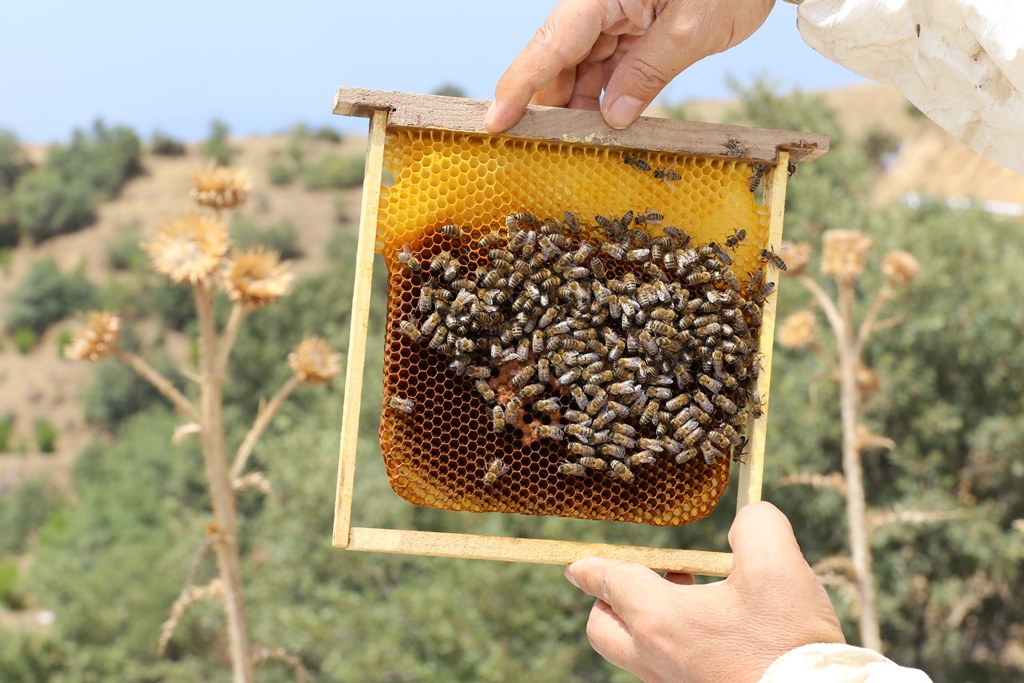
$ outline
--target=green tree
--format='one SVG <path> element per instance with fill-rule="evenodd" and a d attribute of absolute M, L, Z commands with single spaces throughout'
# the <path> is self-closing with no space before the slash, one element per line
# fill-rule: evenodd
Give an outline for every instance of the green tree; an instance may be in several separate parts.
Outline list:
<path fill-rule="evenodd" d="M 237 151 L 230 146 L 229 134 L 230 129 L 227 123 L 219 119 L 214 119 L 210 124 L 209 136 L 202 146 L 202 154 L 221 166 L 228 166 Z"/>
<path fill-rule="evenodd" d="M 26 277 L 7 298 L 10 305 L 4 322 L 9 330 L 29 329 L 40 335 L 52 324 L 90 305 L 95 295 L 95 288 L 79 270 L 65 275 L 54 260 L 48 258 L 36 262 Z"/>

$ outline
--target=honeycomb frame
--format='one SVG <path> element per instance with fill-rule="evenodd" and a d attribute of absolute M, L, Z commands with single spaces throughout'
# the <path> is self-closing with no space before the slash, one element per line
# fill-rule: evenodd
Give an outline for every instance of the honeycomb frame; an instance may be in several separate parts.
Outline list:
<path fill-rule="evenodd" d="M 386 248 L 377 226 L 379 215 L 385 213 L 381 200 L 386 136 L 390 127 L 393 139 L 401 131 L 424 135 L 472 133 L 474 138 L 517 138 L 532 141 L 526 144 L 555 145 L 621 155 L 633 149 L 648 153 L 652 160 L 660 155 L 693 157 L 719 168 L 737 164 L 763 164 L 766 169 L 763 221 L 767 226 L 753 246 L 779 245 L 788 166 L 791 161 L 808 161 L 827 151 L 827 138 L 818 135 L 641 118 L 628 132 L 606 129 L 598 114 L 530 106 L 522 121 L 502 136 L 491 136 L 481 131 L 486 102 L 460 99 L 342 88 L 336 98 L 335 113 L 366 116 L 371 119 L 368 157 L 361 216 L 346 387 L 334 545 L 351 549 L 520 561 L 566 563 L 583 556 L 607 556 L 639 562 L 653 568 L 726 576 L 731 566 L 731 554 L 712 552 L 573 543 L 568 541 L 502 538 L 399 530 L 351 528 L 351 511 L 360 395 L 364 362 L 373 254 Z M 748 431 L 748 455 L 739 472 L 738 506 L 760 499 L 766 413 L 753 421 Z M 766 306 L 760 337 L 763 358 L 757 388 L 767 397 L 770 380 L 772 339 L 774 334 L 774 296 Z M 719 497 L 728 482 L 728 462 L 719 489 Z M 481 509 L 470 504 L 447 509 Z M 531 513 L 585 516 L 542 511 Z"/>

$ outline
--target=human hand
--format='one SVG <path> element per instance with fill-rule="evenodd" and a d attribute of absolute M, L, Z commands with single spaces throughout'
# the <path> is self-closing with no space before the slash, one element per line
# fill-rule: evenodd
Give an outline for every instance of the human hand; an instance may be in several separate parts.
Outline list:
<path fill-rule="evenodd" d="M 643 566 L 614 560 L 591 558 L 578 561 L 567 567 L 566 578 L 596 599 L 586 630 L 593 648 L 612 663 L 635 674 L 648 683 L 757 682 L 776 659 L 792 649 L 811 643 L 845 643 L 844 637 L 828 595 L 802 555 L 787 518 L 771 503 L 761 502 L 740 509 L 728 536 L 734 555 L 733 573 L 724 581 L 697 586 L 689 573 L 661 576 Z"/>
<path fill-rule="evenodd" d="M 542 105 L 601 110 L 609 127 L 626 129 L 676 75 L 706 56 L 725 51 L 749 37 L 764 23 L 776 0 L 562 0 L 498 82 L 493 103 L 484 122 L 489 132 L 501 132 L 516 122 L 530 102 Z M 601 102 L 602 87 L 606 95 Z"/>

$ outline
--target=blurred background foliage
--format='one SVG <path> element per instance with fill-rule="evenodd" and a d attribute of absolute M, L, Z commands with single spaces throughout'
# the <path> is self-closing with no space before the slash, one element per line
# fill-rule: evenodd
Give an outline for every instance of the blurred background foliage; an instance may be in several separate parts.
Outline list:
<path fill-rule="evenodd" d="M 902 664 L 921 667 L 936 681 L 1017 681 L 1024 666 L 1024 618 L 1021 521 L 1024 517 L 1024 305 L 1023 233 L 1019 223 L 936 204 L 870 209 L 866 196 L 877 173 L 878 140 L 849 140 L 820 99 L 802 93 L 780 96 L 769 83 L 735 85 L 739 101 L 732 120 L 747 125 L 828 133 L 832 150 L 792 179 L 787 203 L 786 238 L 819 245 L 822 231 L 833 228 L 863 229 L 875 241 L 875 269 L 864 278 L 864 292 L 877 289 L 877 262 L 888 249 L 907 249 L 921 261 L 921 274 L 887 307 L 903 324 L 873 336 L 866 353 L 883 386 L 870 400 L 867 425 L 896 442 L 896 449 L 864 453 L 868 505 L 879 511 L 922 510 L 954 513 L 951 519 L 921 524 L 895 514 L 873 534 L 880 617 L 888 655 Z M 350 553 L 330 548 L 343 380 L 331 392 L 297 391 L 255 450 L 254 463 L 273 481 L 273 495 L 246 494 L 241 498 L 243 571 L 253 640 L 298 655 L 317 681 L 529 681 L 559 683 L 635 680 L 602 661 L 586 644 L 585 625 L 591 601 L 565 582 L 558 567 Z M 74 500 L 63 500 L 34 483 L 0 497 L 0 599 L 56 611 L 55 625 L 47 630 L 0 626 L 0 681 L 80 683 L 95 681 L 227 681 L 230 675 L 215 639 L 222 638 L 221 609 L 200 602 L 184 616 L 163 660 L 154 656 L 160 625 L 181 588 L 208 515 L 197 444 L 169 445 L 177 420 L 160 401 L 101 363 L 88 399 L 92 418 L 110 428 L 114 438 L 89 446 L 74 465 Z M 765 496 L 788 514 L 810 563 L 847 552 L 843 500 L 833 491 L 776 484 L 789 475 L 840 471 L 838 401 L 834 384 L 813 355 L 776 348 L 771 395 Z M 384 272 L 377 263 L 362 414 L 355 512 L 356 524 L 501 535 L 522 535 L 725 550 L 735 491 L 708 520 L 677 530 L 558 519 L 443 513 L 406 504 L 390 492 L 376 438 L 380 412 Z M 342 348 L 347 341 L 355 235 L 339 229 L 327 250 L 336 260 L 326 272 L 302 279 L 286 303 L 254 313 L 237 341 L 226 389 L 229 439 L 240 440 L 260 397 L 270 395 L 288 372 L 283 361 L 304 330 L 323 335 Z M 90 193 L 111 192 L 136 168 L 137 140 L 120 129 L 99 128 L 30 170 L 0 134 L 0 195 L 53 165 L 85 169 Z M 188 304 L 171 288 L 163 305 L 152 290 L 144 300 L 174 328 L 191 324 Z M 780 318 L 809 305 L 802 289 L 784 281 L 778 301 Z M 251 240 L 286 249 L 288 227 L 250 224 Z M 855 608 L 841 590 L 832 594 L 850 642 L 856 642 Z M 223 124 L 212 130 L 207 155 L 231 154 Z M 291 672 L 273 661 L 259 671 L 260 680 L 290 680 Z M 102 146 L 113 159 L 103 171 L 80 156 Z M 136 256 L 122 244 L 110 255 L 130 269 Z M 44 317 L 6 322 L 38 329 Z M 9 562 L 28 548 L 32 564 Z M 38 278 L 59 280 L 50 265 Z M 297 175 L 301 159 L 285 160 Z"/>

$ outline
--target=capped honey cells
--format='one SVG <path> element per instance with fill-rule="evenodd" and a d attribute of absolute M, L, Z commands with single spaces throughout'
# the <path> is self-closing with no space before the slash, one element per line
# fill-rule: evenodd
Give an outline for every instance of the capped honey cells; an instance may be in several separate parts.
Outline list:
<path fill-rule="evenodd" d="M 751 165 L 735 159 L 704 159 L 418 130 L 390 132 L 385 159 L 396 182 L 382 193 L 377 246 L 388 266 L 389 283 L 381 444 L 392 488 L 408 501 L 449 510 L 496 511 L 679 525 L 709 515 L 724 491 L 731 462 L 742 457 L 746 424 L 762 403 L 752 395 L 759 369 L 758 330 L 769 289 L 766 284 L 767 215 L 750 194 Z"/>

